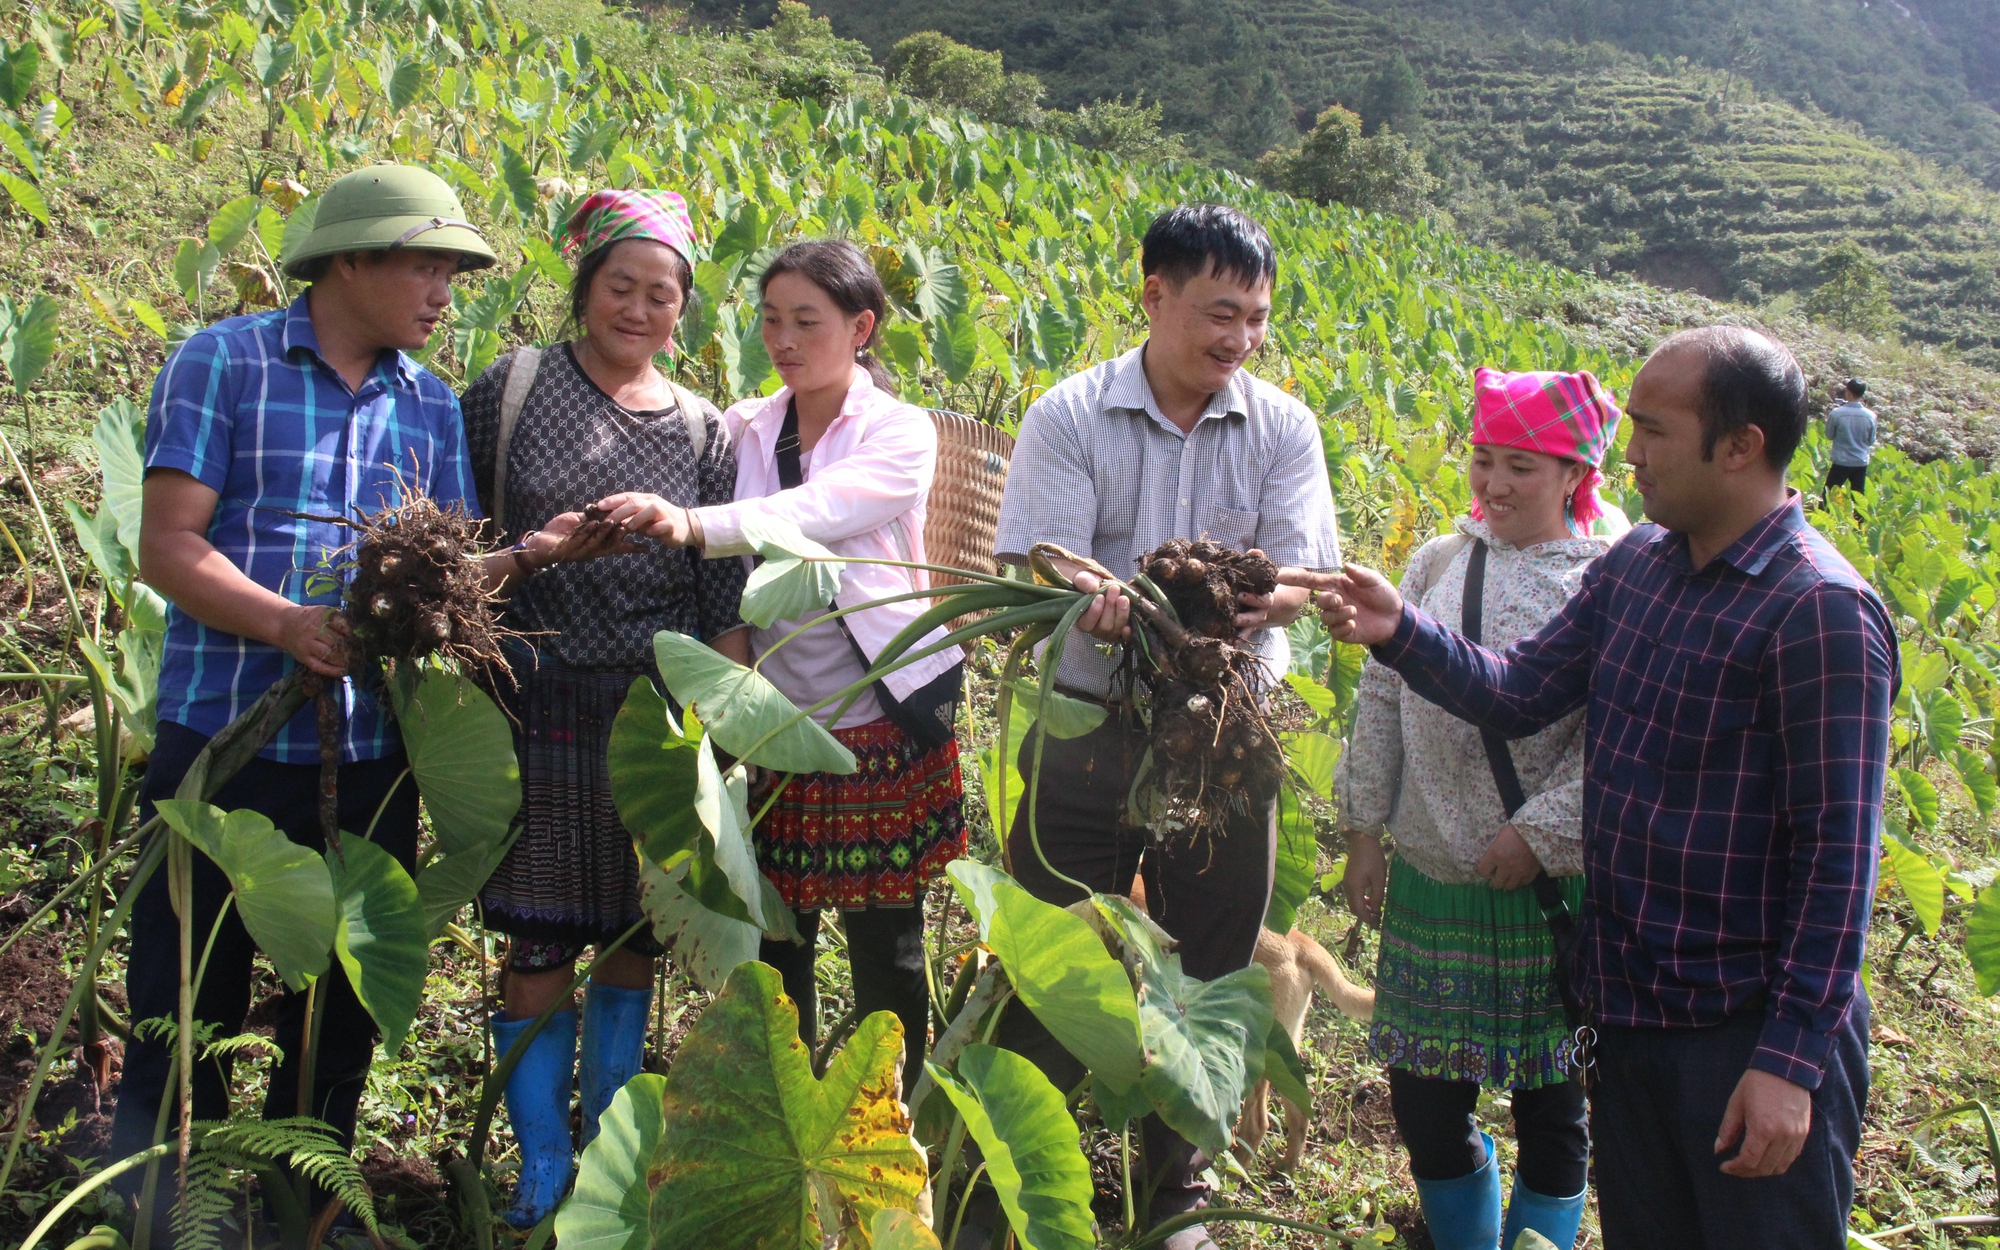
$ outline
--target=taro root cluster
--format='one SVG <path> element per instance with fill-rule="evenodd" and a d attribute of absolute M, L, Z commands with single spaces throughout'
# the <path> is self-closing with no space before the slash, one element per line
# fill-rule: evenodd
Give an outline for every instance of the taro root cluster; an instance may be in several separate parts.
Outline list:
<path fill-rule="evenodd" d="M 495 623 L 492 597 L 486 592 L 481 558 L 486 550 L 479 541 L 481 524 L 456 503 L 444 508 L 420 492 L 410 491 L 402 505 L 376 512 L 354 526 L 360 535 L 352 547 L 355 573 L 347 588 L 344 611 L 349 621 L 357 658 L 383 664 L 441 654 L 470 669 L 488 665 L 505 669 L 498 641 L 507 632 Z"/>
<path fill-rule="evenodd" d="M 1277 567 L 1260 553 L 1240 553 L 1217 542 L 1171 540 L 1139 560 L 1141 570 L 1172 606 L 1187 637 L 1154 650 L 1155 669 L 1144 677 L 1150 696 L 1151 800 L 1147 823 L 1164 836 L 1219 832 L 1224 817 L 1274 793 L 1282 777 L 1285 756 L 1265 714 L 1266 669 L 1255 654 L 1240 647 L 1235 622 L 1239 594 L 1270 594 L 1276 587 Z"/>

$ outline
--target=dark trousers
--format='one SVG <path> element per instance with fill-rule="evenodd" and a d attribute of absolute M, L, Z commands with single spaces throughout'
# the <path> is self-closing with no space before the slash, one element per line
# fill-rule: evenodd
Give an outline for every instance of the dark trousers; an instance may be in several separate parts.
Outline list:
<path fill-rule="evenodd" d="M 1033 734 L 1023 746 L 1019 764 L 1027 789 L 1008 836 L 1010 872 L 1035 898 L 1065 906 L 1084 896 L 1045 869 L 1030 838 L 1029 803 L 1035 802 L 1040 849 L 1057 870 L 1101 893 L 1125 894 L 1137 872 L 1143 876 L 1151 918 L 1177 940 L 1184 972 L 1206 981 L 1250 965 L 1271 892 L 1275 862 L 1275 796 L 1228 820 L 1222 837 L 1152 847 L 1150 831 L 1122 824 L 1122 808 L 1145 743 L 1124 731 L 1116 710 L 1101 728 L 1079 739 L 1047 741 L 1041 778 L 1032 774 Z M 1141 1125 L 1147 1168 L 1160 1178 L 1151 1213 L 1157 1218 L 1204 1206 L 1208 1190 L 1197 1178 L 1210 1161 L 1153 1115 Z M 996 1043 L 1032 1059 L 1060 1091 L 1074 1089 L 1085 1070 L 1028 1010 L 1017 1005 L 1008 1009 L 995 1035 Z"/>
<path fill-rule="evenodd" d="M 1400 1067 L 1388 1069 L 1392 1109 L 1399 1134 L 1410 1154 L 1412 1175 L 1423 1181 L 1445 1181 L 1469 1175 L 1483 1166 L 1487 1150 L 1474 1116 L 1481 1087 L 1476 1083 L 1419 1077 Z M 1586 1188 L 1590 1144 L 1586 1098 L 1582 1087 L 1571 1080 L 1512 1092 L 1510 1098 L 1518 1147 L 1516 1175 L 1525 1188 L 1544 1196 L 1567 1199 Z"/>
<path fill-rule="evenodd" d="M 1750 1179 L 1724 1175 L 1713 1146 L 1726 1106 L 1757 1045 L 1764 1019 L 1762 1010 L 1742 1013 L 1719 1026 L 1687 1029 L 1601 1028 L 1592 1114 L 1600 1214 L 1606 1250 L 1725 1250 L 1753 1246 L 1761 1250 L 1841 1250 L 1853 1195 L 1853 1169 L 1869 1081 L 1866 1055 L 1870 1010 L 1865 995 L 1858 993 L 1847 1019 L 1835 1034 L 1821 1084 L 1812 1094 L 1811 1129 L 1800 1155 L 1783 1175 Z"/>
<path fill-rule="evenodd" d="M 1859 493 L 1866 493 L 1866 466 L 1846 466 L 1834 464 L 1830 467 L 1826 483 L 1826 493 L 1830 495 L 1836 487 L 1847 486 Z"/>
<path fill-rule="evenodd" d="M 906 1096 L 921 1072 L 931 1014 L 923 945 L 924 909 L 920 904 L 903 907 L 874 907 L 840 912 L 846 938 L 858 1020 L 883 1009 L 893 1012 L 903 1024 L 906 1054 L 902 1086 Z M 805 944 L 765 940 L 758 958 L 779 971 L 785 991 L 799 1008 L 800 1036 L 810 1051 L 817 1048 L 817 993 L 814 967 L 821 912 L 792 912 Z"/>
<path fill-rule="evenodd" d="M 316 983 L 326 1007 L 308 1113 L 331 1124 L 349 1144 L 376 1037 L 376 1027 L 335 958 Z M 130 916 L 127 983 L 132 1022 L 177 1016 L 179 1001 L 179 922 L 169 896 L 167 869 L 162 865 L 144 885 Z M 345 836 L 359 837 L 388 797 L 371 839 L 412 870 L 417 839 L 418 794 L 400 750 L 391 758 L 344 765 L 339 772 L 339 821 Z M 294 843 L 325 851 L 318 815 L 319 767 L 254 759 L 209 801 L 223 810 L 252 809 L 270 818 Z M 110 1159 L 123 1158 L 151 1145 L 162 1100 L 178 1096 L 166 1088 L 173 1048 L 149 1036 L 127 1046 L 113 1123 Z M 217 1040 L 237 1034 L 248 1011 L 254 943 L 233 906 L 219 928 L 193 1007 L 196 1020 L 215 1024 Z M 269 1081 L 263 1116 L 271 1120 L 299 1114 L 299 1068 L 303 1058 L 307 994 L 284 991 L 278 1008 L 274 1042 L 284 1053 Z M 207 738 L 181 725 L 162 721 L 143 785 L 139 818 L 151 819 L 158 799 L 170 798 Z M 198 850 L 193 857 L 193 963 L 197 966 L 230 886 L 219 867 Z M 229 1057 L 197 1058 L 192 1078 L 193 1115 L 198 1121 L 228 1118 Z M 129 1171 L 116 1182 L 129 1195 L 138 1193 L 143 1172 Z M 171 1190 L 171 1166 L 162 1172 L 161 1191 Z M 179 1122 L 170 1109 L 169 1128 Z"/>

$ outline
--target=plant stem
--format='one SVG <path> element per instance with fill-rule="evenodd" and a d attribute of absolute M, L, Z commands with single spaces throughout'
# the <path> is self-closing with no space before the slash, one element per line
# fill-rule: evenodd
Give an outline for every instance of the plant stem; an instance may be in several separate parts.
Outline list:
<path fill-rule="evenodd" d="M 951 1227 L 949 1239 L 942 1244 L 949 1247 L 955 1246 L 978 1181 L 986 1169 L 986 1163 L 982 1160 L 968 1178 L 962 1191 L 958 1208 Z"/>
<path fill-rule="evenodd" d="M 82 1182 L 51 1209 L 29 1234 L 18 1250 L 32 1250 L 69 1210 L 90 1193 L 127 1171 L 158 1158 L 171 1148 L 167 1143 L 160 1143 L 118 1162 Z"/>

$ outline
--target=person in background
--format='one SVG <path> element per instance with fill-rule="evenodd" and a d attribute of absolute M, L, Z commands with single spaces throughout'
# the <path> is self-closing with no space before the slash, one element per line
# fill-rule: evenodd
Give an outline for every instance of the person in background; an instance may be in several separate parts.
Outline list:
<path fill-rule="evenodd" d="M 522 635 L 506 645 L 515 682 L 496 688 L 513 721 L 522 783 L 521 832 L 479 898 L 487 927 L 509 934 L 503 1014 L 491 1022 L 496 1052 L 504 1052 L 550 1004 L 567 996 L 582 949 L 610 945 L 643 917 L 634 844 L 612 800 L 606 755 L 613 724 L 634 680 L 654 673 L 653 635 L 667 629 L 705 640 L 731 658 L 746 662 L 748 637 L 737 611 L 746 576 L 742 563 L 643 541 L 606 559 L 549 570 L 524 584 L 506 606 L 505 623 Z M 673 383 L 655 366 L 692 294 L 694 230 L 682 197 L 669 191 L 601 190 L 582 200 L 569 219 L 563 247 L 576 261 L 570 296 L 571 338 L 539 353 L 512 352 L 480 374 L 462 400 L 479 501 L 507 542 L 527 534 L 541 517 L 626 491 L 644 491 L 687 507 L 729 500 L 736 476 L 732 448 L 717 409 Z M 524 1160 L 508 1222 L 531 1228 L 561 1199 L 572 1169 L 570 1109 L 573 1069 L 580 1066 L 582 1141 L 588 1145 L 612 1096 L 640 1070 L 659 944 L 644 927 L 595 964 L 579 1015 L 567 1002 L 532 1040 L 505 1088 L 508 1114 Z M 510 384 L 517 393 L 502 466 L 500 449 Z"/>
<path fill-rule="evenodd" d="M 698 546 L 710 557 L 752 554 L 744 529 L 757 519 L 781 519 L 840 556 L 922 563 L 927 498 L 938 455 L 936 429 L 926 412 L 899 399 L 872 351 L 887 311 L 887 295 L 866 255 L 845 240 L 795 242 L 773 258 L 759 280 L 765 346 L 784 384 L 772 397 L 742 400 L 725 414 L 738 456 L 734 503 L 688 508 L 642 493 L 603 499 L 608 519 L 673 546 Z M 856 757 L 856 771 L 765 779 L 750 799 L 754 811 L 777 783 L 784 787 L 752 835 L 759 865 L 793 913 L 804 943 L 767 939 L 759 957 L 780 971 L 786 992 L 798 1006 L 801 1036 L 810 1050 L 817 1042 L 816 944 L 822 909 L 838 909 L 845 932 L 857 1012 L 893 1011 L 902 1022 L 906 1051 L 902 1088 L 910 1089 L 922 1071 L 931 1014 L 922 932 L 927 887 L 967 846 L 954 719 L 964 673 L 958 652 L 948 648 L 812 713 Z M 760 673 L 803 710 L 858 684 L 884 646 L 930 605 L 911 599 L 813 625 L 824 613 L 751 630 L 750 646 Z M 929 587 L 922 570 L 850 562 L 844 566 L 833 605 L 844 608 Z M 918 650 L 944 636 L 940 627 L 915 645 Z"/>
<path fill-rule="evenodd" d="M 1787 469 L 1808 424 L 1806 380 L 1789 350 L 1755 331 L 1721 326 L 1676 333 L 1657 348 L 1634 380 L 1626 410 L 1633 427 L 1625 454 L 1650 517 L 1589 568 L 1577 593 L 1542 630 L 1499 653 L 1471 644 L 1412 606 L 1379 574 L 1350 565 L 1341 575 L 1280 574 L 1320 590 L 1321 615 L 1336 639 L 1364 644 L 1422 697 L 1498 735 L 1521 738 L 1586 709 L 1583 839 L 1586 890 L 1576 970 L 1599 1032 L 1591 1125 L 1602 1230 L 1607 1248 L 1844 1247 L 1868 1076 L 1869 1003 L 1860 975 L 1873 894 L 1891 709 L 1901 674 L 1891 619 L 1875 591 L 1804 517 L 1800 495 L 1786 486 Z"/>
<path fill-rule="evenodd" d="M 1276 563 L 1330 569 L 1340 560 L 1334 510 L 1317 421 L 1306 405 L 1242 369 L 1265 339 L 1278 260 L 1264 227 L 1238 210 L 1215 204 L 1172 208 L 1154 220 L 1142 241 L 1143 305 L 1150 333 L 1143 345 L 1056 384 L 1028 409 L 1011 463 L 995 542 L 1000 561 L 1023 566 L 1034 543 L 1051 542 L 1129 577 L 1141 556 L 1171 538 L 1215 540 L 1241 550 L 1260 548 Z M 1024 796 L 1009 837 L 1009 861 L 1020 883 L 1038 898 L 1065 905 L 1084 897 L 1075 884 L 1122 895 L 1142 869 L 1151 917 L 1177 939 L 1184 971 L 1205 981 L 1249 965 L 1266 912 L 1275 860 L 1275 792 L 1232 816 L 1219 840 L 1157 844 L 1148 829 L 1126 820 L 1125 801 L 1146 743 L 1116 676 L 1115 644 L 1128 637 L 1129 601 L 1107 586 L 1063 654 L 1056 680 L 1063 693 L 1110 707 L 1100 728 L 1047 751 L 1037 774 L 1030 735 L 1021 750 Z M 1145 1156 L 1160 1176 L 1151 1214 L 1155 1220 L 1198 1209 L 1208 1202 L 1207 1160 L 1153 1115 L 1144 1121 Z M 1236 623 L 1280 673 L 1288 664 L 1283 628 L 1306 608 L 1305 592 L 1281 587 L 1276 595 L 1246 597 Z M 1076 1087 L 1083 1069 L 1030 1013 L 1017 1007 L 1005 1015 L 996 1040 L 1034 1060 L 1061 1090 Z M 1174 1233 L 1168 1250 L 1213 1247 L 1203 1225 Z M 1100 591 L 1099 577 L 1071 561 L 1057 563 L 1081 591 Z M 967 1221 L 977 1242 L 998 1223 L 975 1204 Z M 1035 804 L 1040 848 L 1030 842 L 1029 806 Z"/>
<path fill-rule="evenodd" d="M 1537 893 L 1552 890 L 1572 915 L 1580 906 L 1584 715 L 1580 709 L 1530 737 L 1492 747 L 1473 726 L 1410 691 L 1392 669 L 1372 659 L 1363 666 L 1352 736 L 1335 775 L 1336 799 L 1350 838 L 1344 889 L 1355 914 L 1382 927 L 1369 1051 L 1388 1068 L 1392 1108 L 1432 1236 L 1440 1250 L 1492 1250 L 1530 1227 L 1563 1250 L 1573 1245 L 1584 1206 L 1589 1148 L 1585 1091 L 1571 1076 L 1571 1035 L 1554 976 L 1555 945 Z M 1591 535 L 1608 510 L 1597 494 L 1598 468 L 1621 418 L 1616 404 L 1589 373 L 1502 373 L 1481 367 L 1474 376 L 1470 515 L 1414 553 L 1400 583 L 1406 596 L 1433 617 L 1501 645 L 1531 634 L 1562 608 L 1611 539 Z M 1502 1230 L 1502 1188 L 1491 1140 L 1477 1128 L 1474 1114 L 1482 1087 L 1509 1090 L 1518 1148 L 1514 1188 Z M 1393 866 L 1382 848 L 1384 831 L 1394 838 Z"/>
<path fill-rule="evenodd" d="M 1866 474 L 1878 436 L 1878 416 L 1862 402 L 1867 390 L 1865 382 L 1857 378 L 1850 378 L 1832 392 L 1837 404 L 1829 413 L 1825 421 L 1832 444 L 1826 494 L 1830 496 L 1835 488 L 1844 486 L 1866 494 Z"/>
<path fill-rule="evenodd" d="M 142 789 L 141 821 L 172 796 L 202 747 L 284 675 L 302 665 L 336 694 L 343 714 L 338 789 L 341 827 L 373 830 L 372 840 L 414 872 L 419 803 L 399 734 L 381 703 L 348 677 L 347 628 L 337 610 L 342 589 L 311 574 L 352 539 L 350 531 L 321 519 L 396 506 L 411 489 L 476 510 L 457 399 L 405 353 L 421 350 L 451 301 L 451 277 L 496 259 L 442 179 L 418 168 L 384 165 L 353 171 L 325 188 L 311 234 L 283 259 L 285 276 L 311 284 L 288 308 L 227 319 L 195 333 L 170 356 L 155 385 L 147 424 L 140 561 L 143 578 L 170 602 L 159 688 L 159 730 Z M 311 1091 L 300 1090 L 309 995 L 284 992 L 274 1033 L 282 1055 L 267 1086 L 265 1117 L 316 1116 L 351 1141 L 376 1027 L 337 960 L 315 987 L 325 1006 Z M 217 807 L 259 811 L 295 842 L 321 851 L 319 738 L 315 712 L 308 706 L 209 800 Z M 238 1033 L 248 1007 L 255 945 L 235 911 L 214 924 L 231 888 L 213 861 L 194 857 L 192 932 L 213 937 L 194 1013 L 225 1037 Z M 127 986 L 134 1023 L 177 1014 L 181 932 L 164 871 L 143 886 L 131 917 Z M 118 1160 L 152 1144 L 173 1049 L 159 1034 L 144 1033 L 128 1047 L 108 1154 Z M 610 549 L 579 511 L 555 516 L 515 548 L 485 557 L 488 588 L 503 591 L 537 568 Z M 193 1075 L 193 1116 L 210 1121 L 227 1117 L 231 1060 L 226 1054 L 200 1062 Z M 121 1190 L 136 1195 L 143 1170 L 120 1177 Z M 160 1187 L 161 1210 L 170 1203 L 171 1182 Z"/>

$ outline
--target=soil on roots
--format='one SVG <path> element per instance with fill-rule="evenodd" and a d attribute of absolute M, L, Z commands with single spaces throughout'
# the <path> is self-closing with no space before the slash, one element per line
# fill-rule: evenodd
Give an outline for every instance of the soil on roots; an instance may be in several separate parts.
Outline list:
<path fill-rule="evenodd" d="M 508 632 L 496 623 L 493 597 L 486 591 L 482 558 L 487 552 L 479 540 L 481 524 L 456 502 L 444 508 L 420 492 L 411 491 L 405 504 L 373 514 L 355 526 L 360 536 L 352 546 L 354 570 L 344 603 L 357 658 L 370 666 L 442 654 L 469 670 L 505 667 L 498 642 Z"/>
<path fill-rule="evenodd" d="M 1267 670 L 1258 655 L 1241 647 L 1235 622 L 1241 594 L 1269 595 L 1276 588 L 1276 567 L 1260 553 L 1240 553 L 1214 542 L 1176 539 L 1141 558 L 1140 567 L 1170 603 L 1188 637 L 1154 651 L 1155 669 L 1144 678 L 1150 693 L 1151 805 L 1147 823 L 1162 836 L 1192 836 L 1219 831 L 1230 812 L 1248 812 L 1275 793 L 1282 778 L 1285 757 L 1266 715 Z"/>

